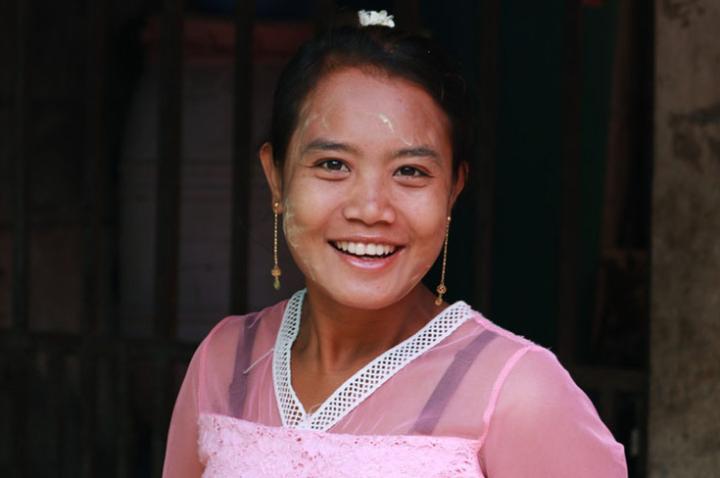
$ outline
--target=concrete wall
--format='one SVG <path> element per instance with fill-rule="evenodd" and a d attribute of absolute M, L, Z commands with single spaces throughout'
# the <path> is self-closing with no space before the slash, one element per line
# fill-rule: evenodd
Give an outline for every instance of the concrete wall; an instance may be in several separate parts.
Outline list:
<path fill-rule="evenodd" d="M 649 477 L 716 477 L 720 469 L 720 2 L 716 0 L 656 0 L 656 68 L 655 165 L 653 182 L 651 328 L 651 358 L 649 433 Z"/>

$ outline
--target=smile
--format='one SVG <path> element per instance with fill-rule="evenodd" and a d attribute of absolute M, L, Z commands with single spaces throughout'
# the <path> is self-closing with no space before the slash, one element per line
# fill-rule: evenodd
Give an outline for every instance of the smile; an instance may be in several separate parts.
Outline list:
<path fill-rule="evenodd" d="M 380 258 L 389 256 L 396 252 L 398 248 L 393 245 L 378 243 L 352 242 L 353 241 L 331 241 L 331 244 L 338 250 L 347 254 L 359 257 L 376 257 Z"/>

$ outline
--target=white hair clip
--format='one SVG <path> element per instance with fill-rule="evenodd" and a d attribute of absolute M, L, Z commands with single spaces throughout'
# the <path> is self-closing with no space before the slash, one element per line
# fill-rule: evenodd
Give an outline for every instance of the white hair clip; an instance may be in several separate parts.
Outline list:
<path fill-rule="evenodd" d="M 361 26 L 368 26 L 377 25 L 394 28 L 395 24 L 393 19 L 393 15 L 388 15 L 387 10 L 375 11 L 360 10 L 358 13 L 359 22 Z"/>

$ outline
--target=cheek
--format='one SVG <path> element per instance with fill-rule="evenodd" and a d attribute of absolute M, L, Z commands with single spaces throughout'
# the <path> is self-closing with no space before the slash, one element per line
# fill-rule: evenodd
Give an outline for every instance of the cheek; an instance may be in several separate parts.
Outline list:
<path fill-rule="evenodd" d="M 286 198 L 283 204 L 283 218 L 282 225 L 285 238 L 290 247 L 295 248 L 297 247 L 297 239 L 302 231 L 302 227 L 297 223 L 293 203 Z"/>
<path fill-rule="evenodd" d="M 320 194 L 320 190 L 316 187 L 300 187 L 290 187 L 283 203 L 284 208 L 283 225 L 285 236 L 289 245 L 296 249 L 301 246 L 303 242 L 309 239 L 312 232 L 321 228 L 328 214 L 326 210 L 333 202 L 324 194 Z"/>
<path fill-rule="evenodd" d="M 421 191 L 416 193 L 412 192 L 406 194 L 402 201 L 404 204 L 405 215 L 409 223 L 416 232 L 416 234 L 434 243 L 431 239 L 439 235 L 444 236 L 447 217 L 450 213 L 448 202 L 449 192 L 444 188 L 438 188 L 438 191 L 430 194 Z"/>
<path fill-rule="evenodd" d="M 419 239 L 420 247 L 416 248 L 416 253 L 412 261 L 410 261 L 409 282 L 413 284 L 419 283 L 432 267 L 442 250 L 442 245 L 444 240 L 445 222 L 441 223 L 436 221 L 432 225 L 428 225 L 427 235 Z"/>
<path fill-rule="evenodd" d="M 303 219 L 302 214 L 297 214 L 298 209 L 302 211 L 302 207 L 298 208 L 296 202 L 288 195 L 285 199 L 283 205 L 284 211 L 282 224 L 286 242 L 297 265 L 306 276 L 315 282 L 317 275 L 312 258 L 302 252 L 309 249 L 303 247 L 306 234 L 310 227 Z"/>
<path fill-rule="evenodd" d="M 414 231 L 417 249 L 417 272 L 413 275 L 423 276 L 436 260 L 441 251 L 447 228 L 447 218 L 449 214 L 447 203 L 447 196 L 439 194 L 437 195 L 420 195 L 412 201 L 408 201 L 408 205 L 405 216 L 410 228 Z"/>

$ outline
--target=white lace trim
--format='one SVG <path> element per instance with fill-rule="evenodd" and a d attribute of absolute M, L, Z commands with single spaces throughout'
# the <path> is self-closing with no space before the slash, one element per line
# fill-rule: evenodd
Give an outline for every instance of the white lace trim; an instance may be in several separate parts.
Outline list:
<path fill-rule="evenodd" d="M 458 301 L 444 310 L 413 335 L 380 355 L 354 374 L 344 383 L 312 414 L 306 413 L 302 404 L 293 390 L 290 365 L 291 347 L 298 333 L 305 289 L 294 294 L 288 302 L 283 317 L 276 341 L 273 358 L 273 379 L 276 397 L 283 425 L 292 428 L 326 431 L 369 396 L 396 373 L 413 360 L 433 347 L 449 335 L 472 316 L 472 308 L 463 301 Z"/>

